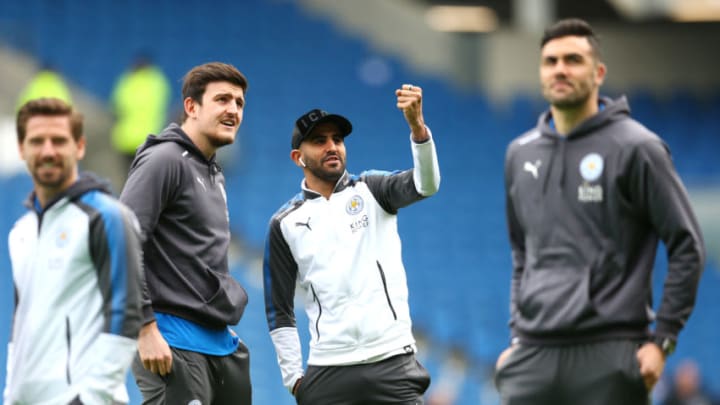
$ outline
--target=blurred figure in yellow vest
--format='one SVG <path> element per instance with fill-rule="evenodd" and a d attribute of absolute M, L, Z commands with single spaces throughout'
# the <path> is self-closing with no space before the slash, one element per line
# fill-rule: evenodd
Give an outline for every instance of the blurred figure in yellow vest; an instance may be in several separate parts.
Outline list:
<path fill-rule="evenodd" d="M 111 103 L 116 122 L 112 131 L 112 142 L 114 149 L 123 156 L 126 169 L 129 169 L 137 148 L 143 143 L 148 134 L 155 134 L 160 132 L 166 124 L 168 106 L 171 94 L 170 86 L 165 75 L 158 67 L 153 65 L 148 56 L 140 53 L 136 58 L 131 69 L 121 75 L 115 85 L 111 98 Z"/>
<path fill-rule="evenodd" d="M 71 93 L 61 74 L 49 63 L 44 63 L 35 76 L 28 82 L 19 95 L 16 106 L 17 112 L 27 101 L 40 98 L 57 98 L 65 102 L 70 105 L 72 105 Z"/>

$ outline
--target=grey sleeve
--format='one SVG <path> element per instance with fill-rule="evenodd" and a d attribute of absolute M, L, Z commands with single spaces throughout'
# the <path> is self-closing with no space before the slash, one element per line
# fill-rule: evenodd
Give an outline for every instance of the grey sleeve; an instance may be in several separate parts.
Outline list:
<path fill-rule="evenodd" d="M 413 158 L 413 169 L 402 171 L 389 172 L 385 171 L 368 171 L 361 175 L 375 198 L 385 211 L 395 215 L 399 209 L 434 194 L 438 191 L 440 183 L 440 173 L 435 145 L 432 136 L 428 141 L 421 143 L 411 142 L 411 150 Z M 425 127 L 429 133 L 429 128 Z"/>
<path fill-rule="evenodd" d="M 509 149 L 506 156 L 504 169 L 505 175 L 505 187 L 506 215 L 508 230 L 509 240 L 511 248 L 512 268 L 512 272 L 510 296 L 510 324 L 512 337 L 517 336 L 514 327 L 514 320 L 517 310 L 517 306 L 516 302 L 525 265 L 525 247 L 524 232 L 515 212 L 512 194 L 512 157 Z"/>
<path fill-rule="evenodd" d="M 631 190 L 634 199 L 646 213 L 649 222 L 666 246 L 668 257 L 668 270 L 664 285 L 663 294 L 657 315 L 655 332 L 657 336 L 676 338 L 692 312 L 695 302 L 699 280 L 704 267 L 705 253 L 701 232 L 684 187 L 674 167 L 667 146 L 658 139 L 639 145 L 632 158 Z"/>
<path fill-rule="evenodd" d="M 294 311 L 294 298 L 297 275 L 297 264 L 294 259 L 287 243 L 283 237 L 279 218 L 273 218 L 270 223 L 265 249 L 263 268 L 263 277 L 265 308 L 268 326 L 270 331 L 280 328 L 296 326 Z"/>
<path fill-rule="evenodd" d="M 168 201 L 172 200 L 175 190 L 182 180 L 180 165 L 176 163 L 177 156 L 170 156 L 162 150 L 155 147 L 146 150 L 138 156 L 135 166 L 130 172 L 120 196 L 120 201 L 129 207 L 135 214 L 140 224 L 143 234 L 146 239 L 151 235 L 157 224 L 158 220 Z"/>
<path fill-rule="evenodd" d="M 172 200 L 178 184 L 182 184 L 181 168 L 179 164 L 175 164 L 178 157 L 164 156 L 161 150 L 156 147 L 144 151 L 138 156 L 135 166 L 130 173 L 120 196 L 120 201 L 132 210 L 136 217 L 141 230 L 143 241 L 142 245 L 144 250 L 151 239 L 160 217 L 168 202 Z M 154 320 L 147 284 L 143 276 L 142 294 L 143 298 L 143 325 Z M 155 269 L 144 268 L 145 273 Z"/>
<path fill-rule="evenodd" d="M 413 178 L 413 169 L 400 172 L 369 171 L 361 174 L 361 179 L 366 182 L 371 192 L 382 208 L 387 212 L 391 214 L 397 214 L 398 210 L 424 198 L 416 189 Z"/>

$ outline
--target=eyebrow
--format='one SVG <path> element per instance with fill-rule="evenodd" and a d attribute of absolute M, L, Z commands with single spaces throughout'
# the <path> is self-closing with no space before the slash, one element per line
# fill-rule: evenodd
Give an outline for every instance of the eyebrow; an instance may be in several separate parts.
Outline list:
<path fill-rule="evenodd" d="M 218 92 L 220 93 L 216 93 L 213 97 L 213 99 L 216 99 L 226 97 L 237 100 L 237 99 L 242 100 L 243 105 L 245 102 L 244 96 L 235 97 L 231 92 Z"/>
<path fill-rule="evenodd" d="M 568 53 L 563 53 L 553 54 L 543 55 L 542 58 L 543 60 L 554 59 L 581 58 L 592 58 L 591 54 L 587 56 L 579 52 L 570 52 Z"/>

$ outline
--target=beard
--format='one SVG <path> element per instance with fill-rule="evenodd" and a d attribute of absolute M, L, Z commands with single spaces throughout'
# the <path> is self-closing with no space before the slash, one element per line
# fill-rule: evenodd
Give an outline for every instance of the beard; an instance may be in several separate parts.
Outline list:
<path fill-rule="evenodd" d="M 234 143 L 234 139 L 232 138 L 220 137 L 211 137 L 207 139 L 213 148 L 218 149 L 224 146 L 226 146 Z"/>
<path fill-rule="evenodd" d="M 33 178 L 36 184 L 42 187 L 49 189 L 57 189 L 61 187 L 65 183 L 68 178 L 64 173 L 58 176 L 50 177 L 45 176 L 41 176 L 37 173 L 33 173 Z"/>
<path fill-rule="evenodd" d="M 316 177 L 321 180 L 326 182 L 335 183 L 341 178 L 345 171 L 345 161 L 338 155 L 339 163 L 337 167 L 332 169 L 328 169 L 324 168 L 322 162 L 310 161 L 306 162 L 308 170 Z"/>
<path fill-rule="evenodd" d="M 233 131 L 229 131 L 218 123 L 213 123 L 213 125 L 201 129 L 202 134 L 213 148 L 217 149 L 234 143 L 239 128 L 237 126 Z"/>
<path fill-rule="evenodd" d="M 49 171 L 43 167 L 45 165 L 41 164 L 32 171 L 32 176 L 35 183 L 36 184 L 42 187 L 50 189 L 57 189 L 64 185 L 73 173 L 69 173 L 63 165 L 59 164 L 58 167 L 53 167 L 53 170 Z M 60 172 L 55 172 L 58 168 Z"/>
<path fill-rule="evenodd" d="M 558 96 L 554 95 L 552 89 L 548 87 L 543 89 L 543 96 L 553 106 L 560 109 L 571 109 L 579 107 L 585 104 L 590 97 L 593 91 L 592 86 L 587 83 L 581 82 L 575 85 L 570 93 L 568 93 Z"/>

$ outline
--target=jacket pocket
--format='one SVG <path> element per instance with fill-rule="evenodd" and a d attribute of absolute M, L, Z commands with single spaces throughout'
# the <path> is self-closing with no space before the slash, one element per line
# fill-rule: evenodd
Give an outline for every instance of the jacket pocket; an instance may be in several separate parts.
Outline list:
<path fill-rule="evenodd" d="M 248 297 L 246 292 L 242 286 L 228 273 L 216 272 L 208 269 L 208 271 L 217 281 L 217 290 L 205 303 L 206 314 L 213 323 L 232 325 L 236 324 L 240 321 L 248 302 Z"/>
<path fill-rule="evenodd" d="M 382 266 L 379 261 L 376 261 L 379 272 L 383 286 L 385 296 L 387 300 L 388 305 L 392 313 L 394 321 L 395 320 L 397 320 L 397 315 L 395 310 L 392 304 L 392 301 L 389 294 L 386 277 L 384 272 Z"/>
<path fill-rule="evenodd" d="M 591 299 L 595 308 L 602 319 L 627 324 L 634 324 L 643 329 L 650 320 L 646 308 L 646 298 L 649 291 L 646 286 L 650 273 L 645 271 L 638 271 L 638 268 L 625 270 L 623 263 L 623 258 L 616 250 L 613 242 L 604 242 L 602 250 L 598 254 L 591 271 L 589 290 Z"/>
<path fill-rule="evenodd" d="M 315 322 L 315 327 L 317 336 L 317 340 L 319 343 L 320 337 L 320 331 L 319 329 L 320 319 L 322 315 L 322 307 L 320 302 L 313 285 L 311 283 L 310 285 L 311 290 L 313 297 L 313 301 L 317 303 L 318 310 L 318 314 L 316 319 Z"/>
<path fill-rule="evenodd" d="M 66 365 L 66 380 L 68 385 L 72 385 L 71 366 L 70 368 L 71 363 L 72 347 L 72 336 L 71 325 L 69 316 L 66 316 L 66 335 L 65 333 L 66 343 L 67 354 Z"/>
<path fill-rule="evenodd" d="M 527 269 L 521 282 L 518 306 L 520 315 L 516 321 L 519 329 L 537 333 L 570 331 L 585 319 L 592 317 L 595 312 L 589 294 L 590 271 L 588 267 L 580 268 L 547 266 L 542 268 Z"/>

